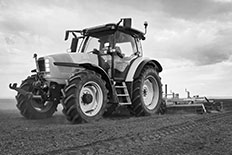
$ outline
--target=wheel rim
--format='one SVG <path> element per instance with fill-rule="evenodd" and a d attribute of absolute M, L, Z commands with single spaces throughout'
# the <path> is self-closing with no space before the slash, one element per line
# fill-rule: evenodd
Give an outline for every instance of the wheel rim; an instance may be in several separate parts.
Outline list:
<path fill-rule="evenodd" d="M 37 103 L 39 102 L 43 102 L 40 100 L 41 101 L 37 101 L 40 99 L 32 99 L 31 102 L 32 107 L 37 111 L 42 113 L 45 112 L 49 111 L 53 105 L 53 102 L 46 101 L 43 103 Z"/>
<path fill-rule="evenodd" d="M 144 103 L 144 104 L 149 110 L 153 110 L 156 106 L 158 104 L 159 94 L 159 88 L 158 83 L 154 77 L 152 76 L 148 76 L 144 81 L 142 89 L 142 95 Z"/>
<path fill-rule="evenodd" d="M 45 112 L 49 111 L 53 105 L 53 102 L 44 100 L 42 99 L 31 99 L 31 106 L 37 111 L 42 113 Z M 39 90 L 34 89 L 32 92 L 33 92 L 33 94 L 37 95 L 41 95 L 40 94 Z"/>
<path fill-rule="evenodd" d="M 87 116 L 94 116 L 99 113 L 103 104 L 103 92 L 101 88 L 96 82 L 92 81 L 91 81 L 89 82 L 88 82 L 82 87 L 80 92 L 79 99 L 80 107 L 83 113 Z M 88 99 L 86 99 L 86 96 L 88 96 Z"/>

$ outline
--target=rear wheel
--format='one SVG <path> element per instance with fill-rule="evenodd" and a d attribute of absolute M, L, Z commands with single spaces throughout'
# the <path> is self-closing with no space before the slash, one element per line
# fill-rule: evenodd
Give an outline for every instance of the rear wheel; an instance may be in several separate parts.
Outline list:
<path fill-rule="evenodd" d="M 145 66 L 140 74 L 138 78 L 133 81 L 133 87 L 132 100 L 132 104 L 131 108 L 136 116 L 141 116 L 150 115 L 156 113 L 158 113 L 161 105 L 162 97 L 162 85 L 160 79 L 157 72 L 154 67 L 150 66 Z"/>
<path fill-rule="evenodd" d="M 28 119 L 42 119 L 51 117 L 56 110 L 57 108 L 57 104 L 53 102 L 44 100 L 42 99 L 29 99 L 25 96 L 19 93 L 18 93 L 16 97 L 17 103 L 17 107 L 20 111 L 23 116 Z M 22 82 L 20 88 L 28 92 L 30 92 L 34 94 L 35 95 L 41 95 L 41 90 L 38 89 L 33 86 L 33 83 L 37 81 L 36 80 L 35 76 L 31 76 Z"/>
<path fill-rule="evenodd" d="M 67 85 L 65 86 L 64 91 L 63 108 L 64 106 L 63 112 L 66 116 L 67 120 L 71 121 L 73 123 L 92 122 L 101 119 L 106 107 L 107 101 L 107 94 L 108 92 L 105 85 L 106 85 L 105 81 L 102 80 L 100 74 L 98 74 L 93 71 L 87 70 L 83 70 L 85 71 L 78 72 L 68 79 Z"/>

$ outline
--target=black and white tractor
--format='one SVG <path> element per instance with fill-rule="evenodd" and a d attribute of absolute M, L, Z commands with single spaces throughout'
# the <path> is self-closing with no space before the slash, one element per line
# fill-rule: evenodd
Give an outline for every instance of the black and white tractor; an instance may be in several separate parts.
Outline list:
<path fill-rule="evenodd" d="M 37 54 L 34 55 L 36 63 L 36 69 L 32 70 L 33 74 L 23 81 L 20 87 L 17 87 L 17 84 L 10 84 L 10 88 L 16 90 L 18 93 L 16 97 L 17 102 L 17 106 L 23 116 L 29 119 L 41 119 L 51 117 L 56 110 L 59 103 L 63 104 L 63 112 L 68 120 L 74 123 L 90 122 L 100 120 L 103 116 L 111 114 L 118 106 L 127 106 L 133 115 L 140 116 L 151 115 L 159 112 L 162 103 L 162 86 L 159 74 L 162 70 L 162 67 L 158 61 L 148 58 L 143 57 L 141 41 L 145 39 L 145 33 L 137 30 L 131 27 L 131 18 L 122 19 L 117 23 L 112 23 L 80 30 L 68 30 L 65 34 L 65 40 L 68 40 L 70 35 L 72 35 L 71 48 L 67 53 L 44 56 L 37 59 Z M 147 23 L 145 23 L 145 31 L 146 33 Z"/>

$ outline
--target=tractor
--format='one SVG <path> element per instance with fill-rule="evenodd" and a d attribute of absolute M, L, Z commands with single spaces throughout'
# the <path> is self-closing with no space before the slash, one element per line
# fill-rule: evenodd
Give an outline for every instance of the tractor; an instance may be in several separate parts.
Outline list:
<path fill-rule="evenodd" d="M 139 116 L 145 116 L 155 114 L 159 112 L 162 105 L 162 86 L 159 74 L 162 70 L 162 67 L 158 61 L 143 57 L 141 41 L 145 39 L 145 35 L 147 31 L 148 22 L 144 22 L 145 32 L 142 32 L 131 27 L 132 18 L 122 18 L 119 22 L 102 25 L 81 30 L 67 30 L 65 33 L 65 41 L 72 37 L 70 49 L 66 53 L 50 55 L 38 58 L 36 53 L 34 56 L 36 69 L 32 70 L 32 75 L 27 77 L 18 88 L 16 83 L 8 85 L 10 88 L 17 91 L 16 99 L 17 101 L 17 107 L 22 115 L 28 119 L 42 119 L 51 117 L 57 110 L 57 106 L 61 103 L 63 107 L 63 112 L 67 120 L 73 123 L 95 122 L 104 117 L 110 115 L 120 106 L 126 106 L 132 115 Z"/>

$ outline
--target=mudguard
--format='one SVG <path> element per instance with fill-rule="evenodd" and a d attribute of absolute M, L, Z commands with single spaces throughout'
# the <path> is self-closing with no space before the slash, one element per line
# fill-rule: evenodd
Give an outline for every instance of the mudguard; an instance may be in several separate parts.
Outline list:
<path fill-rule="evenodd" d="M 134 61 L 133 61 L 132 65 L 131 65 L 125 80 L 127 82 L 131 82 L 136 78 L 137 78 L 145 65 L 151 65 L 155 67 L 157 71 L 157 72 L 161 72 L 162 71 L 162 67 L 160 63 L 158 61 L 147 58 L 141 57 L 138 58 Z"/>
<path fill-rule="evenodd" d="M 111 102 L 115 103 L 119 102 L 117 100 L 117 95 L 116 95 L 114 90 L 116 90 L 113 87 L 109 77 L 107 73 L 101 68 L 93 64 L 87 63 L 77 64 L 77 63 L 61 62 L 54 62 L 54 65 L 58 66 L 69 67 L 78 68 L 82 67 L 80 68 L 85 68 L 91 70 L 92 70 L 98 73 L 102 76 L 102 79 L 106 82 L 106 86 L 109 91 L 110 99 Z"/>

